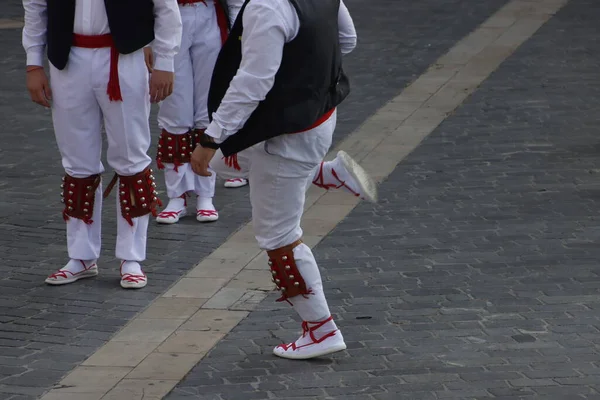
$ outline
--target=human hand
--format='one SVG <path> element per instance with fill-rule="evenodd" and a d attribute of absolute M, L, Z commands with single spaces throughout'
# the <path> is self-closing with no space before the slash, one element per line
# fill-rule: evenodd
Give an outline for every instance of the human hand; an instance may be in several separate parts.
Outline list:
<path fill-rule="evenodd" d="M 28 66 L 26 74 L 26 85 L 31 97 L 32 101 L 47 108 L 51 107 L 49 102 L 52 98 L 52 93 L 49 82 L 44 70 L 42 66 Z"/>
<path fill-rule="evenodd" d="M 149 46 L 143 48 L 145 62 L 149 73 L 152 73 L 154 64 L 153 53 L 152 48 Z"/>
<path fill-rule="evenodd" d="M 212 173 L 208 171 L 210 161 L 211 161 L 217 151 L 214 149 L 203 147 L 199 145 L 195 149 L 192 154 L 190 161 L 192 169 L 197 175 L 201 176 L 208 177 L 212 176 Z"/>
<path fill-rule="evenodd" d="M 172 94 L 173 90 L 174 82 L 174 73 L 172 72 L 157 70 L 153 70 L 150 80 L 150 99 L 152 103 L 157 103 L 165 99 Z"/>

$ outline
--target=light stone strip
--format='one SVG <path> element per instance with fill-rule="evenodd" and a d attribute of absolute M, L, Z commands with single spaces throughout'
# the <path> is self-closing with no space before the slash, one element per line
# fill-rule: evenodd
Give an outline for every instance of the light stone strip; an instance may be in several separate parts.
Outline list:
<path fill-rule="evenodd" d="M 24 23 L 23 20 L 15 19 L 6 19 L 0 18 L 0 29 L 19 29 L 23 28 Z"/>
<path fill-rule="evenodd" d="M 41 400 L 158 400 L 163 398 L 216 343 L 238 324 L 273 288 L 265 253 L 257 249 L 250 224 L 246 224 L 226 242 L 198 264 L 105 345 L 67 376 L 59 385 L 44 396 Z M 460 41 L 399 95 L 382 108 L 338 146 L 359 161 L 378 182 L 383 181 L 408 154 L 471 94 L 506 58 L 569 0 L 512 0 L 472 33 Z M 312 187 L 308 192 L 303 222 L 305 243 L 313 247 L 350 213 L 359 201 L 341 192 L 328 192 Z"/>

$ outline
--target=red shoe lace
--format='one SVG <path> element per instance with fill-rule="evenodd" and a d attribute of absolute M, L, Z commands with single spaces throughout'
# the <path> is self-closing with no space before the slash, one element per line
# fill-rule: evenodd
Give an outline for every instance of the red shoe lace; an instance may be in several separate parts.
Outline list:
<path fill-rule="evenodd" d="M 332 167 L 332 176 L 340 183 L 339 185 L 331 184 L 324 184 L 323 168 L 324 160 L 320 166 L 319 172 L 317 176 L 313 181 L 313 184 L 324 189 L 329 190 L 330 188 L 334 188 L 338 189 L 344 187 L 349 191 L 356 197 L 360 196 L 360 194 L 351 189 L 345 182 L 341 180 L 335 170 Z"/>
<path fill-rule="evenodd" d="M 164 211 L 159 213 L 158 217 L 163 218 L 175 218 L 182 212 L 180 211 Z"/>
<path fill-rule="evenodd" d="M 184 210 L 179 210 L 181 211 L 163 211 L 158 214 L 158 217 L 163 218 L 175 218 Z M 187 205 L 186 193 L 185 193 L 178 197 L 184 199 L 184 207 L 188 206 Z"/>
<path fill-rule="evenodd" d="M 295 342 L 288 344 L 281 344 L 276 347 L 281 348 L 285 351 L 291 349 L 295 351 L 301 348 L 320 343 L 336 334 L 337 329 L 330 332 L 318 339 L 314 336 L 314 332 L 328 322 L 333 320 L 332 316 L 323 321 L 319 322 L 314 322 L 302 321 L 302 327 L 303 331 L 302 338 L 306 337 L 308 333 L 313 343 L 307 343 L 303 345 L 297 346 Z M 313 326 L 309 326 L 309 324 L 313 324 Z"/>
<path fill-rule="evenodd" d="M 137 283 L 141 282 L 146 281 L 146 276 L 142 271 L 142 275 L 136 274 L 127 273 L 123 274 L 122 272 L 122 268 L 124 264 L 126 261 L 122 261 L 120 267 L 121 280 L 124 281 L 133 283 Z"/>
<path fill-rule="evenodd" d="M 122 280 L 127 282 L 136 283 L 143 282 L 146 280 L 146 276 L 144 275 L 136 275 L 127 273 L 127 274 L 122 275 Z"/>
<path fill-rule="evenodd" d="M 205 216 L 203 217 L 217 216 L 218 214 L 219 213 L 215 210 L 198 210 L 197 212 L 197 216 Z"/>
<path fill-rule="evenodd" d="M 85 263 L 81 260 L 78 261 L 83 265 L 84 269 L 81 271 L 74 273 L 68 270 L 59 270 L 49 276 L 49 278 L 55 279 L 62 278 L 66 279 L 68 278 L 67 273 L 72 274 L 70 275 L 75 276 L 82 273 L 87 271 L 92 268 L 97 264 L 93 263 L 88 267 L 86 267 Z"/>

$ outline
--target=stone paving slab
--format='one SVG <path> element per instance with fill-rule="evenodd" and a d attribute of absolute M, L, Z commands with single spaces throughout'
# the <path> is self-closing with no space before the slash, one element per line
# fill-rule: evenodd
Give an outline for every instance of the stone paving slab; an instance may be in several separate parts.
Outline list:
<path fill-rule="evenodd" d="M 112 251 L 114 244 L 114 205 L 107 204 L 104 232 L 103 273 L 99 278 L 60 288 L 46 287 L 42 282 L 45 276 L 64 261 L 64 226 L 60 217 L 58 187 L 61 170 L 48 113 L 31 104 L 25 92 L 22 68 L 24 57 L 20 43 L 20 30 L 2 30 L 0 45 L 3 55 L 0 66 L 4 78 L 0 92 L 0 112 L 5 128 L 0 146 L 0 188 L 0 227 L 9 234 L 0 239 L 3 260 L 0 269 L 4 277 L 0 281 L 0 399 L 30 399 L 38 396 L 102 345 L 133 317 L 198 261 L 210 253 L 243 223 L 249 219 L 248 189 L 218 190 L 216 202 L 223 218 L 216 224 L 199 226 L 191 220 L 171 227 L 152 226 L 149 233 L 149 257 L 145 267 L 151 278 L 149 286 L 142 292 L 124 292 L 117 287 L 118 274 Z M 354 91 L 341 113 L 336 141 L 340 140 L 422 71 L 453 44 L 505 2 L 498 0 L 488 0 L 467 5 L 458 1 L 432 1 L 419 3 L 375 1 L 363 10 L 364 4 L 357 1 L 348 1 L 349 8 L 362 11 L 354 13 L 360 36 L 360 49 L 347 59 L 348 70 L 353 77 Z M 3 10 L 2 18 L 14 18 L 18 2 L 10 0 L 11 8 Z M 401 20 L 390 18 L 383 10 L 403 10 Z"/>
<path fill-rule="evenodd" d="M 170 394 L 166 400 L 303 399 L 545 399 L 600 399 L 599 271 L 597 263 L 600 253 L 597 211 L 600 206 L 598 175 L 600 164 L 598 135 L 600 92 L 597 22 L 600 17 L 600 5 L 590 0 L 572 0 L 484 82 L 459 110 L 452 114 L 403 161 L 381 187 L 379 205 L 361 204 L 317 246 L 315 253 L 319 261 L 332 309 L 350 348 L 338 355 L 308 362 L 280 360 L 270 354 L 273 345 L 296 338 L 292 332 L 300 324 L 287 307 L 274 302 L 275 295 L 270 296 L 215 347 Z"/>

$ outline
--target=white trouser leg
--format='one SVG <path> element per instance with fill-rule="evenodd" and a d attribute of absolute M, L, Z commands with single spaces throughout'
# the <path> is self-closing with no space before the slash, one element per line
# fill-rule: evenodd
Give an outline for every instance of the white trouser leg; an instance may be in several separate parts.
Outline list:
<path fill-rule="evenodd" d="M 158 122 L 159 127 L 173 134 L 183 134 L 189 131 L 194 125 L 194 87 L 192 63 L 190 53 L 190 49 L 192 42 L 195 17 L 194 6 L 180 6 L 182 22 L 182 37 L 180 50 L 174 59 L 174 67 L 175 77 L 173 93 L 163 101 L 159 103 Z"/>
<path fill-rule="evenodd" d="M 203 177 L 196 174 L 192 171 L 190 173 L 194 179 L 194 193 L 200 197 L 206 198 L 210 198 L 214 197 L 215 192 L 216 180 L 216 174 L 213 170 L 209 169 L 213 176 L 207 177 Z M 190 168 L 191 171 L 191 165 Z"/>
<path fill-rule="evenodd" d="M 177 167 L 175 171 L 175 165 L 171 163 L 164 163 L 164 172 L 166 189 L 169 199 L 175 199 L 188 192 L 194 190 L 195 186 L 195 178 L 196 174 L 192 171 L 190 163 L 186 163 Z"/>
<path fill-rule="evenodd" d="M 70 55 L 68 68 L 61 71 L 50 65 L 51 85 L 53 93 L 52 116 L 57 143 L 62 159 L 62 164 L 67 174 L 75 178 L 83 178 L 104 172 L 104 168 L 101 161 L 102 141 L 101 134 L 102 114 L 94 94 L 90 71 L 96 50 L 73 48 Z M 91 260 L 99 258 L 101 247 L 101 221 L 102 199 L 100 186 L 96 192 L 94 209 L 92 216 L 93 224 L 87 224 L 80 219 L 70 218 L 66 222 L 68 254 L 71 259 Z"/>
<path fill-rule="evenodd" d="M 118 218 L 117 216 L 117 235 L 115 255 L 119 259 L 124 260 L 141 262 L 145 260 L 146 256 L 147 230 L 148 229 L 150 214 L 132 219 L 133 227 L 121 216 L 118 194 L 116 197 Z"/>
<path fill-rule="evenodd" d="M 94 260 L 100 258 L 101 242 L 101 218 L 103 197 L 102 196 L 102 185 L 99 185 L 95 192 L 95 199 L 92 217 L 93 223 L 88 225 L 82 219 L 70 218 L 67 222 L 67 245 L 70 259 L 83 260 Z"/>
<path fill-rule="evenodd" d="M 300 226 L 304 206 L 306 189 L 312 179 L 315 166 L 321 161 L 329 149 L 335 124 L 335 115 L 330 120 L 313 130 L 298 134 L 281 136 L 266 142 L 260 151 L 256 148 L 250 160 L 250 196 L 252 204 L 253 222 L 256 237 L 260 247 L 266 250 L 273 250 L 289 245 L 302 237 L 302 230 Z M 297 267 L 312 295 L 296 296 L 289 300 L 304 321 L 320 321 L 329 317 L 330 313 L 323 290 L 320 273 L 315 259 L 309 247 L 303 244 L 294 248 L 294 256 Z"/>
<path fill-rule="evenodd" d="M 196 26 L 198 22 L 196 15 L 196 5 L 180 6 L 183 27 L 182 40 L 180 50 L 174 59 L 175 77 L 174 89 L 172 94 L 159 104 L 158 121 L 159 127 L 174 135 L 184 134 L 194 127 L 194 98 L 196 90 L 194 83 L 194 73 L 190 48 L 194 39 Z M 165 167 L 164 174 L 168 198 L 173 199 L 195 189 L 195 182 L 196 176 L 187 163 L 176 168 L 173 163 L 163 163 Z"/>
<path fill-rule="evenodd" d="M 290 244 L 302 237 L 302 230 L 300 225 L 305 199 L 305 192 L 306 184 L 314 165 L 310 163 L 301 163 L 263 152 L 257 154 L 252 160 L 250 171 L 250 197 L 252 205 L 252 218 L 255 234 L 260 247 L 265 250 L 274 250 Z M 289 299 L 302 319 L 306 321 L 317 321 L 329 317 L 329 311 L 323 291 L 320 275 L 316 261 L 310 249 L 305 245 L 299 245 L 294 250 L 295 263 L 311 294 L 305 297 L 297 296 Z"/>
<path fill-rule="evenodd" d="M 190 51 L 193 71 L 193 86 L 194 90 L 193 101 L 194 110 L 193 115 L 195 129 L 205 129 L 209 124 L 209 119 L 207 106 L 208 96 L 212 74 L 216 60 L 222 46 L 220 32 L 217 20 L 214 0 L 207 0 L 206 4 L 198 3 L 194 8 L 196 19 L 196 23 Z M 194 174 L 190 168 L 190 172 L 194 177 L 194 192 L 199 196 L 205 198 L 214 198 L 216 176 L 204 177 Z"/>
<path fill-rule="evenodd" d="M 196 17 L 196 23 L 190 50 L 192 63 L 193 75 L 194 98 L 193 102 L 194 108 L 194 128 L 199 129 L 203 129 L 207 127 L 209 123 L 209 119 L 207 105 L 208 93 L 214 67 L 219 53 L 222 46 L 220 32 L 216 16 L 215 4 L 213 0 L 207 0 L 206 5 L 202 3 L 198 3 L 194 9 Z"/>
<path fill-rule="evenodd" d="M 151 159 L 147 154 L 151 141 L 149 124 L 150 104 L 148 85 L 149 79 L 142 50 L 119 57 L 119 78 L 123 101 L 110 101 L 106 93 L 106 84 L 109 74 L 109 64 L 110 58 L 108 49 L 106 49 L 106 57 L 96 57 L 99 61 L 94 75 L 96 80 L 96 98 L 103 112 L 108 144 L 107 160 L 116 173 L 122 176 L 131 176 L 143 171 L 150 165 Z M 121 259 L 131 261 L 144 261 L 146 254 L 146 238 L 149 215 L 133 218 L 133 227 L 124 219 L 118 206 L 117 211 L 117 235 L 116 256 Z M 118 190 L 114 193 L 118 198 Z"/>

